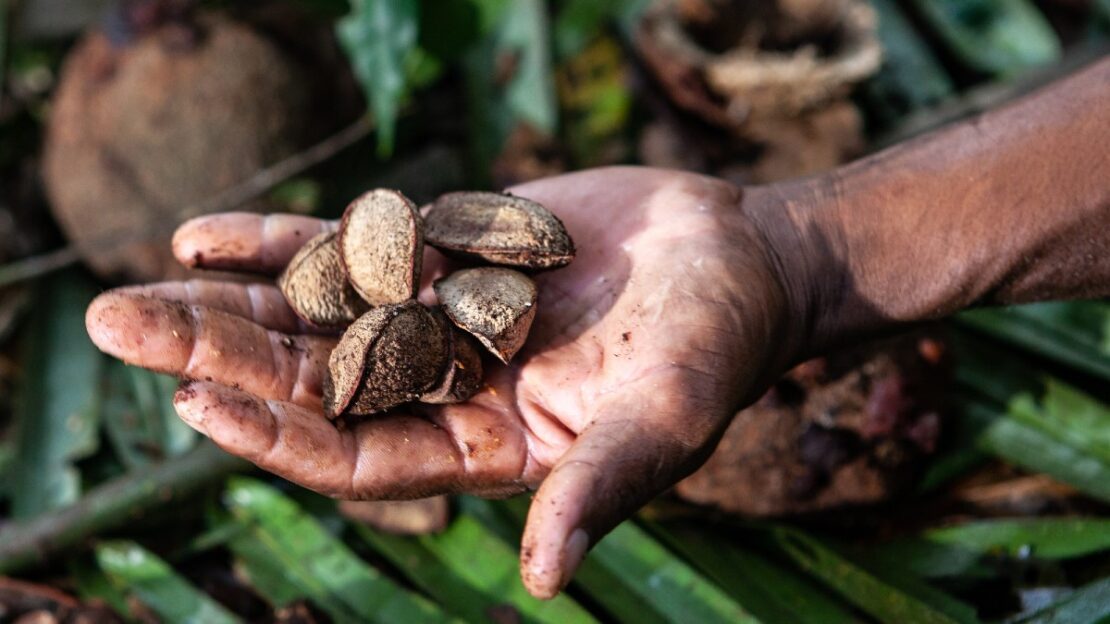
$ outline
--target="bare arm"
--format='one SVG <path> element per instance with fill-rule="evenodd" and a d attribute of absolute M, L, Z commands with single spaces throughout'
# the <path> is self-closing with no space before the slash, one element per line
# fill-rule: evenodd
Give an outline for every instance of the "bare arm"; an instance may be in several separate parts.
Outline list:
<path fill-rule="evenodd" d="M 780 206 L 754 214 L 775 241 L 786 285 L 803 320 L 800 339 L 801 356 L 903 323 L 939 318 L 973 305 L 1029 302 L 1057 298 L 1092 298 L 1110 294 L 1110 108 L 1110 59 L 1105 59 L 1072 76 L 1005 107 L 895 147 L 821 177 L 758 190 Z"/>

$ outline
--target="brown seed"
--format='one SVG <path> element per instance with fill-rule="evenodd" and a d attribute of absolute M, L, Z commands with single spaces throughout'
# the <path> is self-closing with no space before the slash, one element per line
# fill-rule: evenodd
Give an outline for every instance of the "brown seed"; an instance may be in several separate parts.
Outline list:
<path fill-rule="evenodd" d="M 372 306 L 401 303 L 414 297 L 419 283 L 423 253 L 423 222 L 414 204 L 397 191 L 378 189 L 367 192 L 356 199 L 346 209 L 339 228 L 337 242 L 341 258 L 352 286 Z"/>
<path fill-rule="evenodd" d="M 481 267 L 458 271 L 434 283 L 434 290 L 444 311 L 454 324 L 474 336 L 503 362 L 507 363 L 523 345 L 535 315 L 537 292 L 535 285 L 530 278 L 514 270 L 494 267 Z"/>
<path fill-rule="evenodd" d="M 561 221 L 553 214 L 539 203 L 510 195 L 486 192 L 457 192 L 443 195 L 432 204 L 425 215 L 427 243 L 451 255 L 483 260 L 495 264 L 536 269 L 556 268 L 569 264 L 575 255 L 574 244 Z"/>
<path fill-rule="evenodd" d="M 311 239 L 298 251 L 278 280 L 278 284 L 286 300 L 297 315 L 307 322 L 320 327 L 345 327 L 367 311 L 368 305 L 349 284 L 339 256 L 334 233 L 321 233 Z"/>
<path fill-rule="evenodd" d="M 401 304 L 381 306 L 373 309 L 355 321 L 345 332 L 329 358 L 329 374 L 324 383 L 324 406 L 326 415 L 333 419 L 342 414 L 367 415 L 414 400 L 436 385 L 448 363 L 448 341 L 442 327 L 430 310 L 417 302 L 409 300 Z"/>
<path fill-rule="evenodd" d="M 480 352 L 478 347 L 470 336 L 456 329 L 442 313 L 438 313 L 437 317 L 440 321 L 449 339 L 450 360 L 438 385 L 419 399 L 422 403 L 439 404 L 459 403 L 470 399 L 481 389 L 483 381 L 483 372 Z"/>

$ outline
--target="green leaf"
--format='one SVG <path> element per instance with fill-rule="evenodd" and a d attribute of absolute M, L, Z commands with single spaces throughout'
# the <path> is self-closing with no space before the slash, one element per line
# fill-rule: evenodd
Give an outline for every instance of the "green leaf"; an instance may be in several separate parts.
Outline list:
<path fill-rule="evenodd" d="M 1056 62 L 1061 56 L 1061 44 L 1049 24 L 1032 3 L 1025 0 L 914 0 L 914 5 L 948 47 L 968 66 L 975 70 L 1004 77 L 1011 76 L 1029 67 Z"/>
<path fill-rule="evenodd" d="M 581 565 L 573 584 L 607 609 L 620 621 L 735 622 L 759 622 L 715 584 L 700 574 L 631 521 L 625 521 L 594 546 Z M 520 525 L 527 511 L 527 500 L 519 498 L 497 504 Z"/>
<path fill-rule="evenodd" d="M 51 277 L 38 285 L 33 308 L 40 312 L 32 316 L 25 338 L 22 366 L 24 377 L 16 408 L 18 451 L 5 484 L 12 499 L 12 515 L 16 518 L 26 518 L 73 503 L 80 495 L 80 477 L 71 462 L 94 453 L 99 443 L 97 431 L 100 374 L 104 358 L 88 338 L 84 322 L 85 308 L 97 292 L 89 280 L 76 271 L 68 271 Z"/>
<path fill-rule="evenodd" d="M 883 48 L 883 60 L 879 71 L 860 87 L 869 112 L 885 124 L 892 124 L 907 114 L 926 107 L 933 106 L 953 93 L 954 87 L 949 77 L 930 49 L 903 14 L 895 0 L 870 0 L 878 15 L 878 35 Z"/>
<path fill-rule="evenodd" d="M 271 487 L 252 479 L 236 477 L 229 480 L 225 501 L 233 517 L 250 527 L 248 533 L 232 541 L 231 548 L 238 556 L 255 557 L 254 562 L 265 561 L 270 575 L 284 569 L 283 599 L 288 597 L 289 587 L 295 586 L 339 622 L 437 622 L 450 621 L 449 617 L 429 601 L 405 590 L 357 557 L 345 544 L 333 536 L 291 500 Z M 247 540 L 249 536 L 252 551 L 248 555 L 241 540 Z M 277 584 L 265 587 L 270 591 L 276 590 Z"/>
<path fill-rule="evenodd" d="M 178 383 L 175 378 L 124 365 L 116 360 L 108 363 L 102 412 L 106 434 L 121 462 L 129 469 L 137 469 L 166 458 L 180 456 L 193 448 L 199 439 L 198 434 L 178 418 L 172 404 L 172 397 Z"/>
<path fill-rule="evenodd" d="M 1015 624 L 1089 624 L 1110 622 L 1110 578 L 1104 578 L 1088 584 L 1063 599 L 1028 617 L 1017 620 Z"/>
<path fill-rule="evenodd" d="M 681 555 L 725 590 L 744 608 L 762 622 L 794 622 L 800 624 L 849 624 L 858 620 L 846 606 L 830 597 L 820 588 L 805 578 L 785 569 L 764 556 L 738 546 L 722 535 L 709 533 L 704 526 L 681 528 L 652 524 L 650 528 L 654 534 L 659 535 L 669 547 Z"/>
<path fill-rule="evenodd" d="M 378 150 L 381 156 L 388 156 L 393 150 L 396 122 L 401 104 L 408 91 L 406 65 L 417 44 L 419 17 L 419 3 L 415 0 L 353 0 L 351 13 L 337 23 L 337 36 L 351 63 L 354 74 L 359 81 L 373 111 L 379 134 Z"/>
<path fill-rule="evenodd" d="M 70 577 L 76 586 L 77 594 L 83 601 L 99 600 L 110 607 L 126 621 L 131 622 L 135 621 L 128 604 L 126 592 L 121 588 L 116 586 L 100 568 L 94 563 L 90 557 L 83 556 L 70 558 L 67 567 Z"/>
<path fill-rule="evenodd" d="M 976 329 L 1087 373 L 1110 380 L 1110 305 L 1102 302 L 1050 302 L 1000 309 L 980 309 L 968 311 L 959 316 L 960 321 Z"/>
<path fill-rule="evenodd" d="M 565 593 L 549 601 L 541 601 L 529 596 L 520 579 L 517 555 L 514 550 L 471 515 L 461 515 L 442 533 L 414 538 L 396 536 L 380 533 L 362 525 L 356 526 L 357 533 L 377 551 L 383 554 L 415 584 L 450 610 L 469 621 L 487 620 L 489 609 L 498 605 L 511 604 L 526 622 L 594 622 L 594 618 Z M 480 556 L 481 565 L 475 565 L 476 556 Z"/>
<path fill-rule="evenodd" d="M 597 2 L 593 0 L 566 0 L 558 12 L 553 29 L 554 48 L 559 59 L 565 59 L 582 51 L 591 40 L 601 34 L 607 21 L 615 14 L 621 10 L 621 6 L 628 2 Z"/>
<path fill-rule="evenodd" d="M 497 54 L 517 57 L 517 67 L 508 85 L 505 95 L 509 109 L 516 119 L 529 123 L 542 133 L 555 134 L 557 123 L 557 110 L 549 36 L 550 32 L 545 5 L 542 0 L 514 0 L 506 12 L 497 37 Z"/>
<path fill-rule="evenodd" d="M 1011 556 L 1032 556 L 1039 559 L 1067 559 L 1086 555 L 1110 549 L 1110 519 L 1086 518 L 1030 518 L 987 520 L 928 530 L 923 538 L 936 543 L 953 545 L 979 553 L 1004 554 Z"/>
<path fill-rule="evenodd" d="M 1075 449 L 1098 459 L 1104 463 L 1110 463 L 1110 409 L 1086 395 L 1050 377 L 1046 382 L 1046 388 L 1039 405 L 1030 393 L 1019 394 L 1010 401 L 1008 415 L 1016 421 L 1034 427 Z"/>
<path fill-rule="evenodd" d="M 96 558 L 101 568 L 116 586 L 127 589 L 168 624 L 184 623 L 193 624 L 228 624 L 242 621 L 225 608 L 195 588 L 175 573 L 169 565 L 134 542 L 126 541 L 111 541 L 99 544 L 95 550 Z"/>
<path fill-rule="evenodd" d="M 838 592 L 850 602 L 882 622 L 897 623 L 907 622 L 930 623 L 976 622 L 975 611 L 934 589 L 918 585 L 914 596 L 895 585 L 904 585 L 910 580 L 902 575 L 895 584 L 895 578 L 900 576 L 896 570 L 884 569 L 881 574 L 875 574 L 843 557 L 820 541 L 799 531 L 783 528 L 771 530 L 771 535 L 786 554 L 805 570 Z"/>

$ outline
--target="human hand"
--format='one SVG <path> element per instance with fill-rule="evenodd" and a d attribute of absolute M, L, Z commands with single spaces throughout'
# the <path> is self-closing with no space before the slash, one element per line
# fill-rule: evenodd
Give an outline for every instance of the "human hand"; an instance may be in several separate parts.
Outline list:
<path fill-rule="evenodd" d="M 305 487 L 342 499 L 414 498 L 453 491 L 500 497 L 537 487 L 520 548 L 522 579 L 534 596 L 552 597 L 568 582 L 588 547 L 649 500 L 703 463 L 736 410 L 753 399 L 801 352 L 790 326 L 793 304 L 775 265 L 769 236 L 750 214 L 765 194 L 745 196 L 737 187 L 715 179 L 673 171 L 609 167 L 545 179 L 510 189 L 514 194 L 539 201 L 562 218 L 579 252 L 570 267 L 535 275 L 541 301 L 528 342 L 509 367 L 486 358 L 486 389 L 463 405 L 413 405 L 340 429 L 322 415 L 321 390 L 335 336 L 314 332 L 297 319 L 273 285 L 193 280 L 122 288 L 102 294 L 88 307 L 87 331 L 101 349 L 127 362 L 187 379 L 175 395 L 175 407 L 184 420 L 226 450 Z M 336 223 L 289 215 L 224 214 L 196 219 L 180 227 L 173 242 L 176 257 L 189 266 L 276 274 L 307 239 Z M 452 263 L 428 247 L 420 299 L 432 304 L 431 280 L 447 273 Z"/>

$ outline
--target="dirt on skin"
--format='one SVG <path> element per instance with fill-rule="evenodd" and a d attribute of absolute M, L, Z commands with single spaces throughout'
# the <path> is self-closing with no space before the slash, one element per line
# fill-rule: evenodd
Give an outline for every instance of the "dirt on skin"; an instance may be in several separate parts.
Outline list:
<path fill-rule="evenodd" d="M 435 293 L 445 313 L 456 326 L 477 338 L 492 353 L 506 364 L 524 344 L 536 312 L 537 291 L 534 281 L 519 272 L 499 267 L 481 267 L 458 271 L 434 283 Z"/>
<path fill-rule="evenodd" d="M 948 370 L 943 343 L 934 338 L 917 335 L 846 351 L 804 363 L 790 372 L 759 401 L 736 416 L 708 463 L 676 486 L 677 495 L 691 502 L 713 506 L 727 512 L 753 516 L 776 516 L 806 513 L 853 505 L 873 504 L 894 496 L 912 482 L 923 463 L 923 459 L 935 450 L 944 410 L 939 401 L 948 382 Z"/>
<path fill-rule="evenodd" d="M 574 244 L 561 221 L 542 205 L 526 199 L 504 194 L 484 192 L 459 192 L 443 195 L 432 204 L 425 215 L 427 243 L 450 255 L 502 265 L 534 269 L 552 269 L 568 265 L 575 255 Z"/>
<path fill-rule="evenodd" d="M 86 261 L 100 276 L 113 281 L 147 281 L 181 276 L 184 270 L 171 258 L 169 239 L 174 226 L 182 220 L 181 210 L 210 198 L 292 152 L 304 141 L 306 119 L 312 118 L 310 96 L 302 87 L 306 76 L 276 46 L 247 27 L 217 14 L 201 14 L 191 26 L 191 36 L 183 39 L 180 25 L 164 25 L 118 46 L 99 30 L 88 33 L 67 57 L 53 102 L 44 150 L 44 180 L 54 214 L 69 239 L 78 245 Z M 240 209 L 261 209 L 260 205 L 248 205 Z"/>
<path fill-rule="evenodd" d="M 347 276 L 355 290 L 372 306 L 400 303 L 415 297 L 421 274 L 424 243 L 424 227 L 422 219 L 413 203 L 397 191 L 378 189 L 368 192 L 355 199 L 348 207 L 343 216 L 337 238 L 341 257 Z"/>
<path fill-rule="evenodd" d="M 325 381 L 323 394 L 325 414 L 333 419 L 342 414 L 369 415 L 416 399 L 437 384 L 449 362 L 448 339 L 431 311 L 414 300 L 397 305 L 390 305 L 374 308 L 349 327 L 330 356 L 328 364 L 329 374 Z"/>
<path fill-rule="evenodd" d="M 324 232 L 309 240 L 293 258 L 278 280 L 278 284 L 289 305 L 300 318 L 313 325 L 321 327 L 346 327 L 370 308 L 349 283 L 340 258 L 335 233 Z"/>

